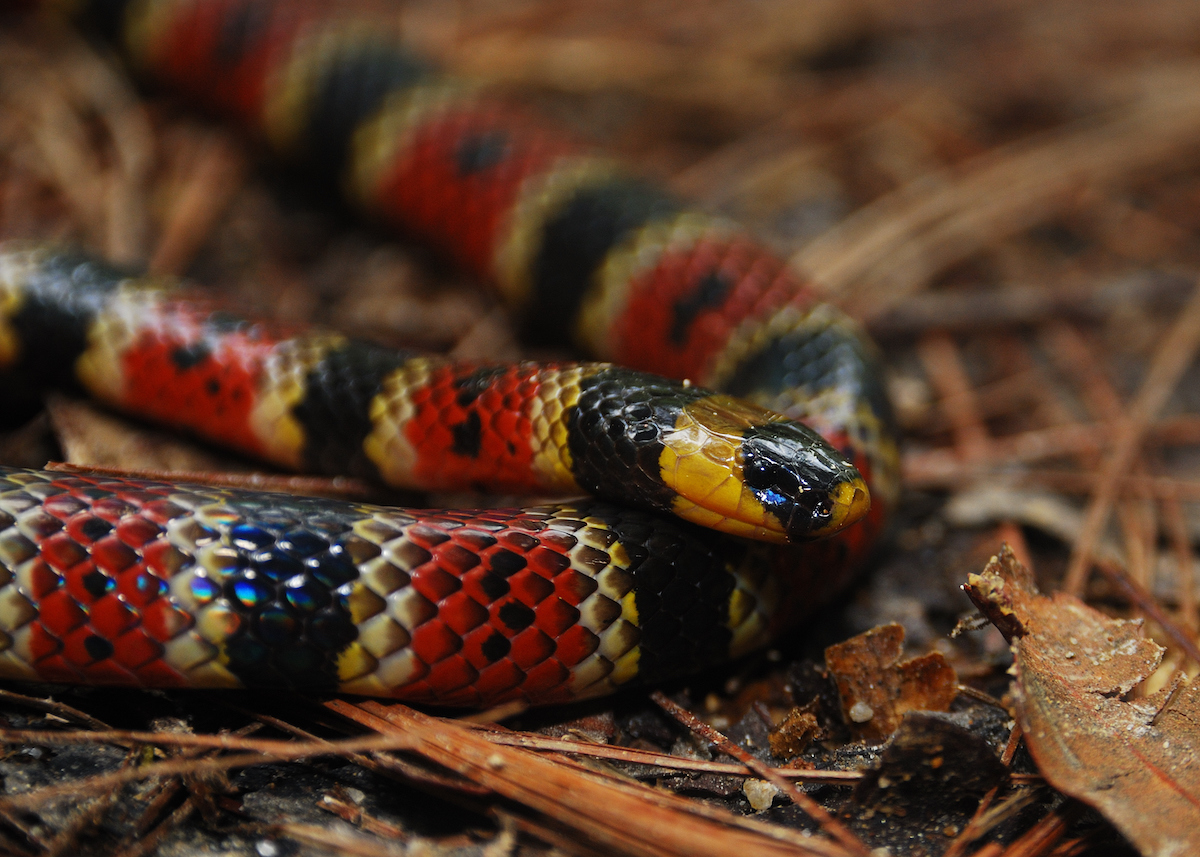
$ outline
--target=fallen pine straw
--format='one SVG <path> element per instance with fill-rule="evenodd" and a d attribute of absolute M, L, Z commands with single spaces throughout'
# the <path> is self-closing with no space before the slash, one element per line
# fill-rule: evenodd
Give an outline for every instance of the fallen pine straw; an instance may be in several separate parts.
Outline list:
<path fill-rule="evenodd" d="M 839 844 L 762 824 L 655 789 L 597 773 L 589 774 L 568 770 L 554 761 L 520 748 L 499 746 L 454 723 L 424 715 L 401 705 L 386 706 L 372 701 L 354 705 L 341 699 L 327 702 L 328 709 L 387 736 L 407 740 L 409 750 L 573 828 L 593 842 L 616 853 L 652 857 L 673 854 L 720 857 L 731 854 L 780 855 L 845 855 L 854 853 Z"/>
<path fill-rule="evenodd" d="M 357 705 L 333 699 L 328 708 L 379 733 L 337 741 L 289 741 L 250 739 L 238 736 L 116 731 L 76 732 L 0 730 L 0 741 L 11 744 L 42 745 L 101 743 L 132 747 L 156 745 L 238 751 L 222 758 L 182 758 L 136 766 L 0 799 L 0 810 L 29 810 L 60 797 L 80 798 L 111 793 L 129 783 L 170 776 L 200 777 L 258 764 L 301 761 L 318 757 L 401 751 L 415 753 L 499 795 L 518 802 L 572 828 L 613 853 L 637 855 L 689 854 L 716 855 L 739 853 L 733 849 L 753 849 L 751 853 L 769 855 L 815 854 L 830 857 L 867 852 L 781 828 L 773 827 L 624 779 L 619 779 L 500 741 L 530 743 L 532 736 L 508 736 L 417 713 L 404 706 L 367 702 Z M 564 741 L 547 741 L 541 749 L 611 757 L 665 766 L 700 768 L 710 772 L 749 774 L 744 765 L 699 762 L 643 752 L 628 758 L 631 751 Z M 778 776 L 852 785 L 860 775 L 848 772 L 813 772 L 777 769 Z"/>

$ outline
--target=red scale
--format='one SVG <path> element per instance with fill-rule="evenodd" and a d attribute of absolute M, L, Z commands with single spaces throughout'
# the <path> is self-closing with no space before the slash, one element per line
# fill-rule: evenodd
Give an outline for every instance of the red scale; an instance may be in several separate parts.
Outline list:
<path fill-rule="evenodd" d="M 477 678 L 478 672 L 460 654 L 454 654 L 432 665 L 426 680 L 429 686 L 439 689 L 439 696 L 443 691 L 451 692 L 470 685 Z"/>
<path fill-rule="evenodd" d="M 569 670 L 556 659 L 550 658 L 540 663 L 528 670 L 526 680 L 522 688 L 526 694 L 540 696 L 566 682 L 570 675 Z"/>
<path fill-rule="evenodd" d="M 65 572 L 88 560 L 88 551 L 66 533 L 58 533 L 41 541 L 39 548 L 43 560 L 59 572 Z"/>
<path fill-rule="evenodd" d="M 161 579 L 168 580 L 182 569 L 187 563 L 187 559 L 183 553 L 164 538 L 162 538 L 142 547 L 142 556 L 147 569 Z"/>
<path fill-rule="evenodd" d="M 39 621 L 34 621 L 27 626 L 28 634 L 26 644 L 30 652 L 31 661 L 41 670 L 41 662 L 46 659 L 55 656 L 61 651 L 62 645 L 61 639 L 52 633 Z"/>
<path fill-rule="evenodd" d="M 149 527 L 150 522 L 164 527 L 168 522 L 184 514 L 186 510 L 169 499 L 163 498 L 153 500 L 147 503 L 142 507 L 140 517 L 146 521 L 145 526 Z"/>
<path fill-rule="evenodd" d="M 89 624 L 99 635 L 110 641 L 138 624 L 139 617 L 137 612 L 122 602 L 119 596 L 114 593 L 104 596 L 89 607 Z"/>
<path fill-rule="evenodd" d="M 123 544 L 133 548 L 141 548 L 148 542 L 158 537 L 162 532 L 162 528 L 153 521 L 148 519 L 146 515 L 148 507 L 165 501 L 155 501 L 144 506 L 141 515 L 129 517 L 119 522 L 116 528 L 116 536 Z"/>
<path fill-rule="evenodd" d="M 508 657 L 521 669 L 528 671 L 551 656 L 555 650 L 555 642 L 536 626 L 530 626 L 512 638 L 512 645 Z"/>
<path fill-rule="evenodd" d="M 462 587 L 462 594 L 469 596 L 481 605 L 492 605 L 495 601 L 487 594 L 485 580 L 496 576 L 490 569 L 490 563 L 486 556 L 480 566 L 464 575 L 461 581 Z"/>
<path fill-rule="evenodd" d="M 458 652 L 462 646 L 462 639 L 438 618 L 433 618 L 413 630 L 411 644 L 412 650 L 424 663 L 431 666 Z"/>
<path fill-rule="evenodd" d="M 525 605 L 532 608 L 553 594 L 554 590 L 553 583 L 530 569 L 525 569 L 513 575 L 508 579 L 511 595 Z"/>
<path fill-rule="evenodd" d="M 104 595 L 108 590 L 112 582 L 108 576 L 97 570 L 90 561 L 81 564 L 63 573 L 64 586 L 62 591 L 68 594 L 86 611 L 90 605 Z"/>
<path fill-rule="evenodd" d="M 60 639 L 64 638 L 72 631 L 86 623 L 88 614 L 65 589 L 60 588 L 43 596 L 38 605 L 40 623 L 52 634 Z"/>
<path fill-rule="evenodd" d="M 186 687 L 188 683 L 184 676 L 160 658 L 156 658 L 135 669 L 139 681 L 148 687 L 162 687 L 166 688 L 179 687 Z"/>
<path fill-rule="evenodd" d="M 85 512 L 75 515 L 66 521 L 65 533 L 78 543 L 85 546 L 92 545 L 94 538 L 88 534 L 89 529 L 99 529 L 97 517 L 89 512 Z M 100 526 L 106 526 L 108 522 L 102 522 Z"/>
<path fill-rule="evenodd" d="M 134 628 L 113 640 L 114 652 L 111 658 L 128 670 L 135 671 L 144 666 L 151 661 L 161 657 L 163 652 L 163 647 L 140 628 Z"/>
<path fill-rule="evenodd" d="M 596 651 L 599 646 L 600 640 L 596 635 L 581 625 L 573 625 L 557 637 L 557 648 L 555 654 L 556 659 L 568 667 L 574 667 Z"/>
<path fill-rule="evenodd" d="M 498 702 L 503 700 L 497 699 L 500 695 L 519 687 L 526 679 L 526 673 L 508 658 L 503 658 L 493 664 L 481 668 L 474 687 L 480 697 Z"/>
<path fill-rule="evenodd" d="M 553 531 L 549 531 L 542 534 L 542 545 L 528 553 L 527 558 L 529 570 L 548 579 L 552 579 L 570 566 L 570 559 L 562 553 L 555 549 L 545 545 L 552 541 Z M 566 536 L 572 543 L 566 549 L 574 546 L 574 537 Z"/>
<path fill-rule="evenodd" d="M 455 531 L 453 535 L 454 541 L 477 554 L 482 554 L 496 543 L 496 539 L 492 534 L 464 527 Z"/>
<path fill-rule="evenodd" d="M 409 527 L 404 534 L 407 539 L 430 551 L 440 544 L 448 540 L 450 536 L 441 529 L 428 524 L 418 523 Z M 393 537 L 400 535 L 398 530 Z"/>
<path fill-rule="evenodd" d="M 151 636 L 161 642 L 166 642 L 172 639 L 192 626 L 194 620 L 191 615 L 177 608 L 167 598 L 159 598 L 144 607 L 141 612 L 142 618 L 142 628 Z"/>
<path fill-rule="evenodd" d="M 31 591 L 28 593 L 34 601 L 40 602 L 50 593 L 58 589 L 63 583 L 62 577 L 58 574 L 42 559 L 38 556 L 32 563 L 26 573 L 28 578 Z"/>
<path fill-rule="evenodd" d="M 580 614 L 577 608 L 558 597 L 552 597 L 544 600 L 535 608 L 536 622 L 537 626 L 552 639 L 556 639 L 568 628 L 575 624 L 579 619 Z"/>
<path fill-rule="evenodd" d="M 472 597 L 463 591 L 459 591 L 450 595 L 439 603 L 439 616 L 451 630 L 460 635 L 464 636 L 488 622 L 489 616 L 488 610 Z"/>
<path fill-rule="evenodd" d="M 585 526 L 583 522 L 567 520 L 556 520 L 554 528 L 549 527 L 540 534 L 541 543 L 544 547 L 549 548 L 564 554 L 574 548 L 579 540 L 569 532 L 564 532 L 557 527 L 566 527 L 577 531 Z"/>
<path fill-rule="evenodd" d="M 93 514 L 109 523 L 116 524 L 124 517 L 138 512 L 137 508 L 125 500 L 115 496 L 108 496 L 95 501 L 91 507 Z"/>
<path fill-rule="evenodd" d="M 476 627 L 470 632 L 463 635 L 463 645 L 461 653 L 474 668 L 481 670 L 489 666 L 492 662 L 484 653 L 484 645 L 495 635 L 500 633 L 498 629 L 489 624 Z"/>
<path fill-rule="evenodd" d="M 65 521 L 80 512 L 86 510 L 87 504 L 68 493 L 63 493 L 47 498 L 42 504 L 42 509 L 59 519 Z"/>
<path fill-rule="evenodd" d="M 143 564 L 139 563 L 118 574 L 116 591 L 126 602 L 137 608 L 144 608 L 160 597 L 163 584 L 160 578 L 148 572 Z"/>
<path fill-rule="evenodd" d="M 84 677 L 82 681 L 89 684 L 125 686 L 135 687 L 139 684 L 137 677 L 131 672 L 125 669 L 110 658 L 82 665 L 81 671 Z M 64 657 L 69 649 L 64 648 Z"/>
<path fill-rule="evenodd" d="M 460 585 L 457 579 L 480 564 L 480 557 L 476 552 L 462 545 L 457 542 L 457 533 L 454 534 L 453 540 L 434 549 L 433 553 L 434 561 L 440 567 L 455 577 L 454 589 L 458 589 Z"/>
<path fill-rule="evenodd" d="M 560 598 L 570 605 L 577 606 L 597 590 L 598 585 L 593 577 L 571 569 L 559 575 L 555 580 L 555 591 Z"/>
<path fill-rule="evenodd" d="M 429 601 L 436 604 L 461 588 L 460 580 L 453 575 L 443 570 L 433 563 L 428 563 L 413 571 L 410 585 L 419 593 Z"/>
<path fill-rule="evenodd" d="M 57 651 L 36 662 L 36 667 L 39 677 L 48 681 L 75 684 L 86 683 L 87 679 L 84 673 Z M 62 643 L 58 642 L 59 651 Z"/>
<path fill-rule="evenodd" d="M 138 563 L 139 555 L 116 535 L 109 535 L 99 540 L 92 546 L 91 557 L 96 566 L 111 576 L 115 576 L 132 566 Z"/>
<path fill-rule="evenodd" d="M 498 539 L 500 543 L 509 549 L 521 553 L 527 553 L 537 547 L 539 543 L 535 537 L 527 533 L 516 531 L 508 531 L 499 535 Z"/>

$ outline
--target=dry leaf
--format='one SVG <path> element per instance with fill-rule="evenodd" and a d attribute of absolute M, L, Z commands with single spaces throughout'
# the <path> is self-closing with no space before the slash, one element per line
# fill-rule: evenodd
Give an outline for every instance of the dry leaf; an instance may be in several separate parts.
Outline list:
<path fill-rule="evenodd" d="M 845 721 L 860 740 L 876 743 L 886 740 L 898 727 L 904 714 L 910 711 L 946 711 L 957 694 L 957 676 L 942 655 L 936 652 L 900 662 L 905 631 L 898 623 L 878 627 L 825 650 L 826 667 L 836 683 Z"/>
<path fill-rule="evenodd" d="M 1068 595 L 1041 596 L 1028 572 L 1005 545 L 980 575 L 971 575 L 964 591 L 1011 642 L 1016 659 L 1017 709 L 1027 745 L 1044 777 L 1057 789 L 1097 808 L 1147 857 L 1200 854 L 1200 732 L 1200 684 L 1176 685 L 1149 697 L 1127 700 L 1122 698 L 1156 669 L 1164 650 L 1144 635 L 1141 621 L 1112 620 Z"/>

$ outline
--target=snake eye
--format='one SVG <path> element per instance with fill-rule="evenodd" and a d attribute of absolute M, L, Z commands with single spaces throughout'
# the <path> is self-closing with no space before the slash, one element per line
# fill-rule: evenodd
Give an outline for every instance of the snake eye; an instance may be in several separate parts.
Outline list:
<path fill-rule="evenodd" d="M 833 510 L 833 502 L 829 497 L 823 497 L 815 505 L 813 509 L 813 518 L 816 520 L 825 520 L 831 517 Z"/>

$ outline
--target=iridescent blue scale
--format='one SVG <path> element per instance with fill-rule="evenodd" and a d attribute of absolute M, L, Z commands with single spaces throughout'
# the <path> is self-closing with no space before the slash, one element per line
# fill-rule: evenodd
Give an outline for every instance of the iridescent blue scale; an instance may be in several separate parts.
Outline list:
<path fill-rule="evenodd" d="M 229 597 L 245 608 L 250 609 L 261 607 L 271 601 L 274 593 L 272 588 L 267 582 L 262 580 L 251 570 L 246 572 L 232 580 L 228 586 Z"/>
<path fill-rule="evenodd" d="M 252 551 L 267 547 L 275 542 L 275 536 L 259 526 L 244 524 L 237 524 L 230 529 L 229 538 L 233 545 L 244 550 Z"/>
<path fill-rule="evenodd" d="M 285 580 L 303 572 L 304 567 L 300 560 L 286 553 L 278 545 L 270 550 L 256 552 L 251 557 L 251 567 L 264 577 L 276 582 Z"/>
<path fill-rule="evenodd" d="M 277 547 L 290 555 L 302 558 L 310 557 L 331 547 L 328 541 L 310 532 L 303 530 L 291 530 L 277 540 Z"/>
<path fill-rule="evenodd" d="M 206 604 L 212 601 L 220 595 L 220 587 L 213 581 L 199 572 L 190 580 L 189 589 L 193 597 L 201 604 Z"/>
<path fill-rule="evenodd" d="M 303 575 L 299 575 L 287 581 L 284 593 L 284 597 L 289 605 L 303 613 L 311 613 L 328 604 L 330 599 L 327 589 L 316 584 Z"/>

